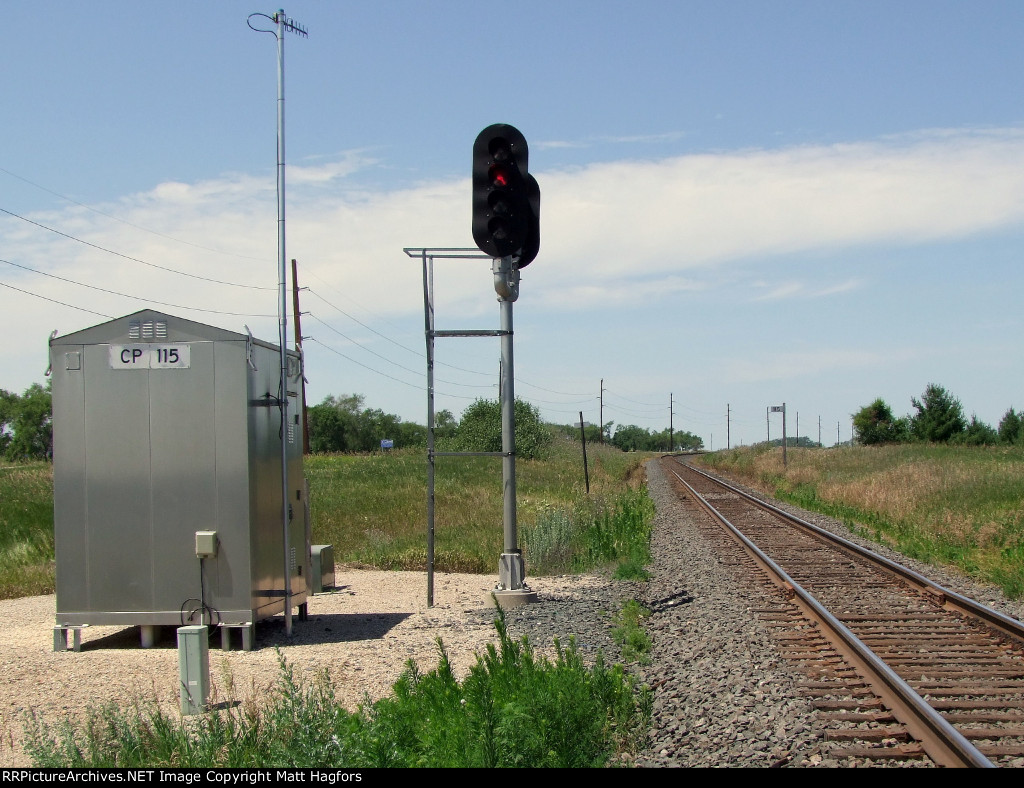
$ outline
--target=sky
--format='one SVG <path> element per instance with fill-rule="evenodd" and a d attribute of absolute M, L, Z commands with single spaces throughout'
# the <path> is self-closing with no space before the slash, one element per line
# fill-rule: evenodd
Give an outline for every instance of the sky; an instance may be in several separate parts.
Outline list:
<path fill-rule="evenodd" d="M 471 150 L 478 132 L 495 122 L 515 125 L 529 141 L 529 166 L 541 189 L 541 252 L 523 272 L 515 314 L 515 391 L 554 423 L 608 423 L 693 432 L 713 450 L 781 436 L 782 419 L 767 408 L 786 404 L 788 437 L 849 441 L 852 413 L 880 397 L 902 416 L 933 382 L 960 399 L 965 412 L 995 427 L 1009 408 L 1024 409 L 1024 366 L 1021 361 L 1024 227 L 1024 5 L 1020 0 L 856 2 L 654 0 L 388 1 L 365 3 L 296 0 L 283 10 L 309 32 L 284 38 L 286 257 L 297 259 L 308 401 L 359 393 L 368 406 L 423 424 L 427 413 L 422 264 L 403 249 L 471 248 Z M 66 334 L 147 308 L 278 342 L 277 158 L 278 55 L 275 38 L 246 25 L 277 8 L 238 0 L 154 2 L 4 0 L 9 32 L 0 51 L 0 333 L 0 388 L 18 392 L 45 380 L 50 332 Z M 488 260 L 437 257 L 434 262 L 437 329 L 497 329 L 500 316 Z M 478 397 L 496 399 L 500 345 L 496 338 L 440 339 L 436 346 L 436 407 L 458 415 Z"/>

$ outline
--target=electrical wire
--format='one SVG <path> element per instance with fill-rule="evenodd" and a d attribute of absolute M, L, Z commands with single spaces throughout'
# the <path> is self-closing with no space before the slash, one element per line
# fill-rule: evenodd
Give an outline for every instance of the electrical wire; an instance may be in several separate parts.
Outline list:
<path fill-rule="evenodd" d="M 21 220 L 70 240 L 77 242 L 100 251 L 159 270 L 185 277 L 212 283 L 253 290 L 269 291 L 278 289 L 273 287 L 250 285 L 215 279 L 185 272 L 172 268 L 153 263 L 89 242 L 27 218 L 1 207 L 0 212 Z"/>
<path fill-rule="evenodd" d="M 109 319 L 115 319 L 111 316 L 81 307 L 34 293 L 20 288 L 15 287 L 4 282 L 0 282 L 0 286 L 3 286 L 15 291 L 56 304 Z"/>
<path fill-rule="evenodd" d="M 263 318 L 277 317 L 276 315 L 262 314 L 242 313 L 192 307 L 124 293 L 80 282 L 9 261 L 0 258 L 0 263 L 6 264 L 16 268 L 74 285 L 105 293 L 138 301 L 187 310 L 220 315 Z"/>
<path fill-rule="evenodd" d="M 99 210 L 89 205 L 77 201 L 67 196 L 43 186 L 0 166 L 0 172 L 93 213 L 142 231 L 174 242 L 220 255 L 261 262 L 265 262 L 264 259 L 225 251 L 205 246 L 174 237 L 134 223 L 120 217 Z"/>
<path fill-rule="evenodd" d="M 307 315 L 315 320 L 322 325 L 355 345 L 366 352 L 377 357 L 387 363 L 418 376 L 421 376 L 426 373 L 409 368 L 391 360 L 349 337 L 339 330 L 322 320 L 315 314 L 308 312 Z M 467 384 L 435 378 L 436 382 L 441 382 L 446 384 L 471 388 L 490 388 L 492 384 Z"/>
<path fill-rule="evenodd" d="M 363 368 L 389 379 L 406 386 L 420 390 L 424 389 L 424 384 L 418 384 L 410 383 L 368 366 L 321 342 L 314 337 L 306 337 L 308 341 L 314 342 L 329 351 Z M 477 398 L 444 393 L 444 396 L 459 399 L 473 400 Z"/>

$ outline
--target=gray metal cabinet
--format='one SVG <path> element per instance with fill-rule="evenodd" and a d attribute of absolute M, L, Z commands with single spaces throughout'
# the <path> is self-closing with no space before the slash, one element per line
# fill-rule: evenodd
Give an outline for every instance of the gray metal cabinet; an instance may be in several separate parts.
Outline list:
<path fill-rule="evenodd" d="M 155 626 L 205 623 L 249 627 L 256 621 L 285 611 L 285 567 L 290 574 L 292 607 L 305 605 L 308 590 L 309 539 L 302 465 L 301 358 L 289 353 L 287 422 L 282 424 L 279 394 L 281 368 L 278 347 L 245 335 L 147 310 L 50 340 L 54 429 L 54 485 L 58 628 L 105 624 Z M 288 556 L 285 551 L 280 440 L 287 441 L 289 511 Z M 216 532 L 214 554 L 197 556 L 196 532 Z"/>

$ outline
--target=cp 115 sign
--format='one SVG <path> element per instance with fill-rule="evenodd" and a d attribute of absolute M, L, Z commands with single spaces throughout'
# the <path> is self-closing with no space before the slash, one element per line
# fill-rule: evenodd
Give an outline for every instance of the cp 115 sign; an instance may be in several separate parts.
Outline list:
<path fill-rule="evenodd" d="M 109 345 L 109 365 L 111 369 L 190 369 L 190 344 L 134 344 L 132 345 Z"/>

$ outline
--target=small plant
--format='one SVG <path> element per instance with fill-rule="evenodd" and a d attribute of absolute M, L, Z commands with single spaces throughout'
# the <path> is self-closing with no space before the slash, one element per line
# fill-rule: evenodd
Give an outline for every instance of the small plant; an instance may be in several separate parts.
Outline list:
<path fill-rule="evenodd" d="M 627 661 L 636 661 L 645 664 L 649 661 L 649 654 L 652 644 L 650 638 L 640 625 L 642 620 L 650 616 L 650 612 L 635 600 L 629 600 L 624 605 L 621 611 L 614 618 L 614 623 L 611 633 L 613 640 L 621 646 L 623 659 Z"/>
<path fill-rule="evenodd" d="M 650 573 L 639 563 L 633 560 L 625 560 L 620 563 L 613 574 L 613 578 L 618 580 L 646 582 L 651 579 Z"/>

